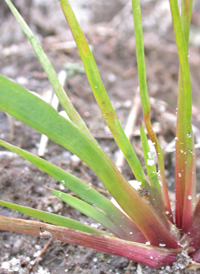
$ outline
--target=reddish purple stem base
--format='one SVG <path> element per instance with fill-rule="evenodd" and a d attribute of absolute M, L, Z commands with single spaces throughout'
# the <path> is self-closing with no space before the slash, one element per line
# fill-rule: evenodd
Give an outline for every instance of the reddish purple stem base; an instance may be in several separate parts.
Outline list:
<path fill-rule="evenodd" d="M 197 251 L 193 254 L 191 256 L 194 261 L 198 263 L 200 263 L 200 250 Z"/>
<path fill-rule="evenodd" d="M 122 240 L 114 237 L 103 236 L 85 233 L 83 232 L 67 228 L 56 226 L 34 221 L 30 221 L 8 217 L 0 216 L 0 230 L 4 230 L 27 234 L 40 237 L 51 238 L 64 242 L 72 244 L 79 245 L 90 248 L 107 253 L 116 255 L 121 256 L 134 261 L 140 263 L 147 265 L 154 268 L 159 268 L 163 266 L 170 265 L 176 261 L 176 254 L 179 250 L 169 250 L 164 248 L 160 248 L 149 246 L 144 244 L 134 243 L 127 241 Z"/>

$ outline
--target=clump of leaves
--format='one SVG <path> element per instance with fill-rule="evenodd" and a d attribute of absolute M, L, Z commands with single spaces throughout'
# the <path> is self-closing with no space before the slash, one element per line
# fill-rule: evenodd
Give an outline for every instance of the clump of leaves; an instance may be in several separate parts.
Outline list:
<path fill-rule="evenodd" d="M 140 185 L 139 191 L 134 189 L 116 167 L 94 138 L 73 106 L 59 82 L 56 73 L 32 32 L 9 0 L 5 0 L 30 41 L 35 52 L 45 71 L 61 105 L 68 115 L 69 119 L 64 118 L 49 105 L 27 90 L 1 75 L 0 80 L 0 109 L 41 132 L 76 155 L 95 172 L 110 194 L 119 203 L 120 209 L 115 206 L 111 201 L 94 189 L 77 178 L 56 166 L 26 151 L 0 140 L 0 144 L 6 148 L 11 150 L 49 174 L 77 195 L 79 199 L 63 192 L 49 189 L 51 193 L 81 212 L 104 226 L 108 232 L 90 227 L 72 219 L 3 201 L 0 201 L 0 205 L 7 207 L 37 218 L 48 223 L 39 222 L 0 216 L 0 229 L 57 239 L 64 242 L 81 245 L 105 252 L 119 255 L 155 268 L 171 264 L 176 261 L 177 255 L 184 251 L 188 253 L 194 261 L 200 262 L 200 200 L 196 198 L 195 159 L 191 119 L 191 85 L 188 58 L 189 33 L 192 8 L 192 0 L 182 0 L 180 9 L 177 0 L 169 0 L 180 66 L 178 89 L 178 101 L 175 162 L 175 179 L 176 201 L 175 215 L 172 214 L 165 178 L 165 173 L 163 155 L 161 148 L 152 127 L 150 117 L 150 107 L 147 89 L 140 3 L 140 0 L 132 0 L 140 92 L 145 124 L 149 136 L 155 147 L 158 160 L 158 173 L 153 161 L 147 137 L 142 123 L 140 123 L 141 138 L 147 174 L 145 174 L 133 148 L 125 134 L 118 120 L 104 87 L 94 59 L 85 37 L 67 0 L 60 0 L 61 6 L 78 48 L 92 90 L 106 122 L 117 144 L 122 151 Z"/>

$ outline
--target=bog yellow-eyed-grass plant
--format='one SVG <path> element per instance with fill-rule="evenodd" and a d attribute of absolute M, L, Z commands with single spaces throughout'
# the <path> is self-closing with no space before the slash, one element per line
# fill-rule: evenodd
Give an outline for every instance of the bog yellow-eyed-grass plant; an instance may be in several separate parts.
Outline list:
<path fill-rule="evenodd" d="M 11 150 L 49 174 L 77 195 L 79 199 L 60 191 L 49 189 L 51 193 L 81 212 L 104 226 L 108 232 L 90 227 L 79 222 L 62 216 L 14 204 L 4 201 L 0 201 L 0 205 L 4 206 L 39 219 L 47 223 L 0 216 L 0 229 L 38 236 L 45 236 L 65 242 L 92 248 L 100 251 L 119 255 L 138 262 L 157 268 L 176 262 L 177 255 L 184 250 L 190 255 L 191 261 L 200 262 L 200 201 L 196 198 L 195 159 L 191 119 L 191 85 L 188 58 L 189 31 L 192 7 L 192 0 L 182 0 L 180 8 L 177 0 L 169 0 L 180 67 L 178 89 L 178 101 L 175 163 L 175 189 L 176 193 L 175 214 L 172 213 L 165 178 L 163 154 L 151 124 L 150 117 L 150 107 L 147 89 L 144 54 L 140 0 L 132 0 L 140 92 L 145 124 L 149 137 L 154 144 L 158 160 L 158 173 L 153 162 L 147 138 L 142 123 L 140 123 L 141 137 L 147 174 L 145 174 L 133 148 L 125 134 L 118 120 L 104 87 L 94 59 L 85 37 L 67 0 L 60 0 L 61 6 L 78 48 L 90 85 L 103 116 L 117 144 L 122 151 L 133 172 L 136 179 L 140 184 L 140 190 L 135 190 L 124 177 L 96 141 L 74 108 L 58 80 L 56 73 L 32 32 L 9 0 L 5 0 L 30 41 L 35 52 L 44 69 L 61 105 L 68 115 L 68 119 L 64 118 L 48 104 L 27 90 L 1 75 L 0 80 L 0 109 L 10 115 L 32 127 L 75 154 L 95 172 L 110 194 L 119 203 L 120 209 L 115 206 L 111 201 L 94 189 L 77 178 L 58 167 L 28 152 L 1 140 L 0 144 L 6 148 Z"/>

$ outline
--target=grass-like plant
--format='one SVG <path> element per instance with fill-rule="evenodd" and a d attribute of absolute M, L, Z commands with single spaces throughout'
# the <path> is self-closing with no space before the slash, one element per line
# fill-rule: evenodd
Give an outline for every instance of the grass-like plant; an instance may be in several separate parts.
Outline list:
<path fill-rule="evenodd" d="M 133 188 L 98 144 L 71 103 L 58 80 L 56 73 L 35 37 L 13 5 L 10 0 L 5 0 L 18 22 L 30 41 L 35 52 L 46 73 L 53 88 L 63 108 L 68 115 L 69 119 L 64 118 L 48 104 L 27 90 L 0 74 L 0 109 L 44 134 L 76 155 L 95 172 L 110 194 L 119 203 L 120 209 L 113 204 L 110 200 L 82 181 L 58 167 L 30 153 L 10 144 L 0 140 L 0 145 L 11 150 L 49 174 L 77 195 L 78 198 L 60 191 L 49 189 L 51 193 L 81 212 L 104 226 L 107 230 L 99 230 L 65 217 L 14 204 L 4 201 L 0 201 L 0 205 L 13 209 L 46 222 L 47 223 L 0 216 L 0 229 L 38 236 L 50 237 L 65 242 L 92 248 L 101 251 L 122 256 L 135 261 L 157 268 L 174 263 L 177 255 L 184 250 L 191 256 L 191 260 L 200 262 L 200 202 L 196 195 L 195 166 L 195 158 L 191 120 L 191 86 L 188 56 L 189 33 L 192 7 L 192 0 L 182 0 L 180 8 L 177 0 L 169 0 L 180 66 L 178 88 L 178 101 L 175 160 L 175 189 L 176 193 L 175 214 L 172 212 L 166 184 L 164 162 L 162 150 L 152 127 L 150 117 L 150 106 L 147 89 L 140 0 L 132 0 L 135 34 L 139 84 L 145 124 L 149 137 L 154 144 L 158 160 L 158 171 L 153 161 L 147 137 L 142 123 L 140 123 L 141 138 L 147 174 L 145 174 L 133 148 L 125 134 L 120 124 L 106 92 L 90 49 L 83 33 L 67 0 L 59 0 L 63 11 L 76 43 L 92 90 L 106 122 L 117 144 L 122 151 L 136 179 L 140 184 L 139 191 Z"/>

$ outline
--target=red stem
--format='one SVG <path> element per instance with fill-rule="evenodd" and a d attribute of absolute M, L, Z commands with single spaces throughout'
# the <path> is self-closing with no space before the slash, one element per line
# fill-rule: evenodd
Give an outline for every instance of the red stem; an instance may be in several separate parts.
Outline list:
<path fill-rule="evenodd" d="M 176 253 L 181 250 L 170 250 L 163 248 L 159 248 L 137 243 L 126 241 L 113 237 L 106 237 L 98 235 L 90 234 L 75 230 L 43 223 L 34 221 L 30 221 L 8 217 L 0 216 L 0 229 L 5 230 L 32 235 L 34 236 L 47 238 L 52 237 L 53 239 L 72 244 L 85 246 L 100 251 L 107 253 L 121 256 L 137 262 L 142 263 L 154 268 L 159 268 L 162 266 L 170 265 L 176 261 Z"/>

